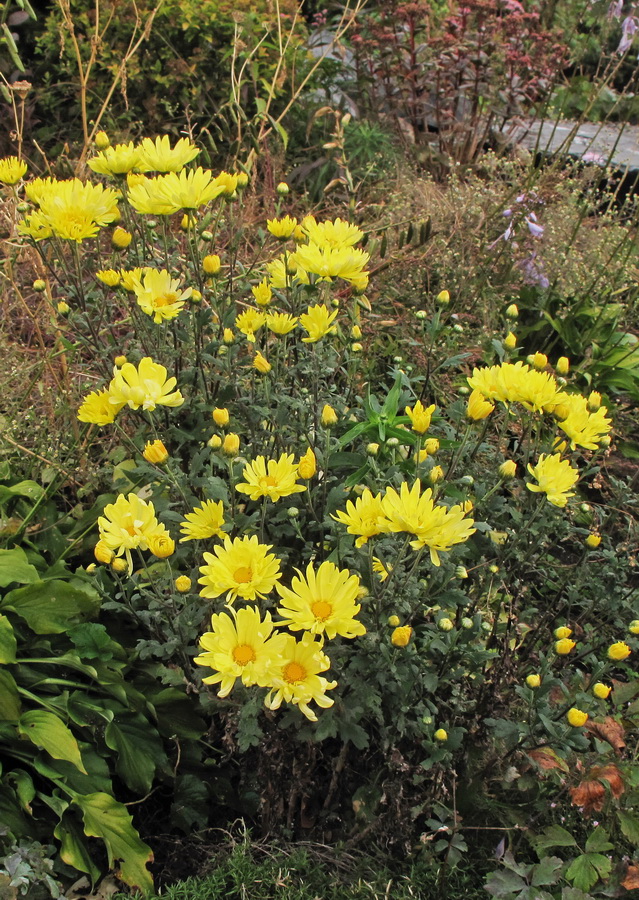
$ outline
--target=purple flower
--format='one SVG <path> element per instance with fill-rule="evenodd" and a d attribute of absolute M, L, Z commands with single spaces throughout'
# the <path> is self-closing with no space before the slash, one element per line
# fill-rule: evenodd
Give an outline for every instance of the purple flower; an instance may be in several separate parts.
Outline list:
<path fill-rule="evenodd" d="M 531 234 L 535 237 L 541 237 L 544 232 L 544 227 L 536 223 L 536 217 L 534 213 L 531 213 L 526 219 L 527 226 Z"/>
<path fill-rule="evenodd" d="M 633 42 L 635 33 L 639 27 L 639 22 L 635 16 L 629 15 L 622 21 L 622 36 L 617 49 L 617 53 L 623 54 L 629 49 Z"/>
<path fill-rule="evenodd" d="M 549 281 L 543 271 L 543 264 L 540 260 L 538 261 L 536 252 L 532 252 L 530 256 L 525 259 L 519 261 L 516 265 L 521 271 L 525 282 L 528 284 L 535 284 L 544 289 L 549 288 Z"/>
<path fill-rule="evenodd" d="M 620 19 L 623 11 L 624 0 L 612 0 L 609 6 L 607 13 L 607 18 L 611 20 L 614 18 Z"/>

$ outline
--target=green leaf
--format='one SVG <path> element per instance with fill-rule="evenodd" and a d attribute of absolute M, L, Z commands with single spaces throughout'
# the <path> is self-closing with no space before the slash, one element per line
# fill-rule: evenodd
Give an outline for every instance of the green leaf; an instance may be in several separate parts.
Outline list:
<path fill-rule="evenodd" d="M 0 669 L 0 722 L 6 722 L 17 724 L 20 718 L 21 710 L 21 705 L 16 683 L 12 675 L 6 670 Z"/>
<path fill-rule="evenodd" d="M 564 864 L 563 860 L 558 857 L 543 857 L 538 864 L 533 867 L 530 880 L 531 886 L 550 885 L 554 884 L 558 881 L 560 871 Z"/>
<path fill-rule="evenodd" d="M 618 810 L 617 814 L 622 832 L 629 841 L 639 847 L 639 818 L 638 818 L 623 810 Z"/>
<path fill-rule="evenodd" d="M 71 731 L 55 714 L 42 710 L 31 710 L 21 716 L 18 727 L 20 734 L 32 741 L 35 745 L 45 750 L 54 759 L 65 760 L 71 763 L 82 772 L 86 774 L 77 742 Z"/>
<path fill-rule="evenodd" d="M 35 796 L 36 792 L 31 776 L 24 769 L 13 769 L 7 776 L 7 781 L 12 784 L 22 809 L 30 814 L 32 813 L 31 804 Z"/>
<path fill-rule="evenodd" d="M 108 746 L 117 753 L 116 771 L 130 789 L 139 794 L 146 794 L 151 787 L 156 768 L 167 763 L 167 758 L 157 733 L 141 714 L 124 714 L 118 716 L 105 728 L 105 740 Z"/>
<path fill-rule="evenodd" d="M 500 870 L 489 874 L 486 880 L 485 889 L 492 897 L 499 898 L 509 898 L 513 894 L 524 890 L 527 886 L 525 881 L 518 875 L 512 871 L 504 870 Z"/>
<path fill-rule="evenodd" d="M 538 853 L 542 850 L 553 847 L 566 847 L 577 846 L 576 840 L 566 829 L 559 825 L 552 825 L 547 828 L 539 835 L 531 839 L 535 849 Z"/>
<path fill-rule="evenodd" d="M 601 878 L 605 878 L 610 874 L 612 863 L 607 857 L 596 853 L 585 853 L 574 860 L 566 872 L 566 878 L 572 882 L 574 886 L 580 890 L 587 891 Z"/>
<path fill-rule="evenodd" d="M 586 842 L 585 848 L 588 853 L 604 853 L 610 850 L 614 849 L 614 844 L 610 843 L 608 834 L 603 827 L 600 826 L 595 829 Z"/>
<path fill-rule="evenodd" d="M 21 548 L 14 548 L 9 550 L 5 549 L 0 549 L 0 587 L 5 587 L 11 583 L 28 584 L 38 581 L 39 577 L 37 570 L 28 561 L 25 551 Z"/>
<path fill-rule="evenodd" d="M 91 589 L 82 590 L 62 581 L 55 580 L 48 582 L 37 581 L 27 587 L 11 590 L 0 602 L 0 608 L 13 611 L 27 622 L 28 627 L 37 634 L 63 633 L 78 620 L 93 617 L 99 610 L 99 595 Z"/>
<path fill-rule="evenodd" d="M 96 882 L 100 875 L 100 871 L 95 865 L 92 860 L 79 827 L 71 816 L 65 814 L 54 830 L 54 835 L 60 842 L 60 856 L 63 861 L 77 870 L 85 873 L 90 876 L 92 883 Z"/>
<path fill-rule="evenodd" d="M 0 664 L 10 664 L 15 663 L 16 657 L 17 641 L 11 623 L 5 616 L 0 614 Z"/>
<path fill-rule="evenodd" d="M 106 793 L 98 792 L 91 794 L 74 796 L 73 801 L 82 811 L 85 833 L 89 836 L 103 839 L 106 846 L 109 864 L 112 869 L 119 860 L 120 868 L 115 874 L 131 887 L 138 888 L 148 895 L 153 889 L 152 878 L 146 866 L 153 858 L 151 849 L 142 841 L 132 825 L 132 818 L 123 806 Z"/>

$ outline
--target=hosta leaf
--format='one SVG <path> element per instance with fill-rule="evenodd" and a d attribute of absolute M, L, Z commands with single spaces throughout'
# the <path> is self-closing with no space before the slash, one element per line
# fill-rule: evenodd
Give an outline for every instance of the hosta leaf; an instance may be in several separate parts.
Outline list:
<path fill-rule="evenodd" d="M 117 773 L 130 788 L 139 794 L 146 794 L 150 789 L 156 768 L 166 763 L 167 758 L 156 732 L 142 715 L 119 715 L 105 728 L 105 740 L 108 746 L 118 754 L 116 769 Z"/>
<path fill-rule="evenodd" d="M 17 723 L 20 717 L 21 711 L 21 705 L 16 683 L 12 675 L 6 670 L 0 669 L 0 722 Z"/>
<path fill-rule="evenodd" d="M 77 870 L 89 875 L 94 884 L 99 877 L 100 872 L 93 862 L 83 837 L 82 831 L 71 816 L 65 814 L 54 830 L 54 835 L 60 842 L 60 856 L 63 861 Z"/>
<path fill-rule="evenodd" d="M 16 659 L 16 655 L 17 641 L 11 624 L 5 615 L 0 615 L 0 664 L 8 664 L 15 663 Z"/>
<path fill-rule="evenodd" d="M 131 887 L 138 888 L 145 893 L 150 893 L 153 889 L 152 878 L 146 866 L 153 858 L 151 849 L 142 841 L 132 825 L 132 819 L 124 806 L 105 793 L 98 792 L 86 795 L 75 794 L 73 801 L 82 811 L 85 832 L 88 836 L 100 838 L 104 841 L 108 854 L 109 866 L 113 868 L 119 861 L 120 867 L 116 874 Z"/>
<path fill-rule="evenodd" d="M 31 710 L 21 716 L 18 727 L 20 734 L 32 741 L 35 745 L 45 750 L 54 759 L 65 760 L 71 763 L 82 772 L 86 774 L 77 741 L 70 730 L 55 714 L 42 710 Z"/>
<path fill-rule="evenodd" d="M 0 587 L 5 587 L 11 583 L 28 584 L 38 581 L 39 577 L 38 573 L 34 566 L 29 563 L 26 554 L 22 548 L 14 548 L 12 549 L 0 549 Z"/>
<path fill-rule="evenodd" d="M 37 634 L 63 633 L 68 629 L 69 625 L 84 619 L 93 617 L 99 610 L 99 596 L 92 590 L 81 590 L 65 582 L 56 580 L 47 582 L 38 581 L 23 588 L 11 590 L 0 602 L 0 608 L 13 611 L 27 622 L 28 627 Z"/>

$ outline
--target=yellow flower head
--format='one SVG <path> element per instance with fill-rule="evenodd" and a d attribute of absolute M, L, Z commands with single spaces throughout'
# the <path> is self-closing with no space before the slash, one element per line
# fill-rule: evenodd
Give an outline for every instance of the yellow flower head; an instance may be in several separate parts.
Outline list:
<path fill-rule="evenodd" d="M 82 422 L 104 426 L 113 423 L 118 412 L 122 409 L 125 404 L 124 402 L 115 402 L 108 389 L 102 389 L 104 390 L 92 392 L 85 397 L 78 411 L 78 419 Z"/>
<path fill-rule="evenodd" d="M 619 642 L 612 644 L 608 649 L 607 654 L 609 659 L 616 661 L 621 661 L 627 658 L 631 653 L 630 647 L 624 642 Z"/>
<path fill-rule="evenodd" d="M 121 285 L 127 292 L 132 293 L 135 291 L 136 287 L 140 285 L 143 274 L 148 270 L 145 268 L 135 268 L 131 270 L 120 270 Z"/>
<path fill-rule="evenodd" d="M 299 642 L 291 635 L 285 635 L 286 642 L 278 663 L 277 674 L 271 676 L 270 681 L 271 690 L 265 699 L 265 704 L 270 710 L 278 709 L 283 701 L 297 705 L 301 712 L 311 721 L 317 721 L 317 716 L 309 706 L 310 701 L 325 709 L 332 706 L 334 701 L 326 695 L 326 691 L 334 689 L 337 685 L 337 681 L 329 681 L 319 674 L 330 668 L 330 660 L 323 651 L 321 641 L 315 640 L 311 633 L 306 631 Z"/>
<path fill-rule="evenodd" d="M 253 359 L 252 365 L 259 373 L 264 374 L 268 374 L 271 370 L 272 366 L 259 350 L 257 351 Z"/>
<path fill-rule="evenodd" d="M 131 171 L 138 165 L 140 157 L 138 150 L 131 141 L 129 144 L 120 144 L 104 149 L 91 159 L 87 161 L 87 165 L 95 172 L 102 175 L 124 175 Z"/>
<path fill-rule="evenodd" d="M 223 539 L 225 535 L 221 527 L 225 524 L 223 502 L 208 500 L 203 502 L 201 506 L 197 507 L 191 512 L 186 514 L 185 519 L 181 522 L 180 529 L 184 536 L 180 538 L 180 543 L 192 540 L 200 540 L 215 537 Z"/>
<path fill-rule="evenodd" d="M 0 182 L 6 184 L 11 185 L 16 184 L 26 174 L 28 167 L 26 163 L 14 156 L 11 156 L 0 159 Z"/>
<path fill-rule="evenodd" d="M 592 691 L 594 696 L 599 699 L 607 699 L 613 688 L 600 682 L 598 682 L 593 685 Z"/>
<path fill-rule="evenodd" d="M 277 675 L 277 668 L 286 645 L 286 635 L 277 633 L 272 636 L 273 626 L 270 613 L 266 612 L 263 620 L 257 607 L 246 607 L 237 611 L 232 609 L 232 616 L 226 613 L 213 614 L 211 621 L 212 631 L 203 634 L 200 640 L 200 646 L 204 652 L 195 658 L 194 663 L 214 669 L 216 673 L 202 679 L 205 684 L 220 684 L 219 697 L 227 697 L 239 677 L 245 686 L 270 686 L 271 678 Z"/>
<path fill-rule="evenodd" d="M 96 278 L 109 287 L 114 287 L 120 284 L 121 278 L 120 273 L 113 269 L 107 269 L 96 272 Z"/>
<path fill-rule="evenodd" d="M 566 717 L 570 725 L 574 727 L 581 727 L 585 725 L 589 717 L 587 713 L 574 707 L 567 711 Z"/>
<path fill-rule="evenodd" d="M 330 281 L 334 278 L 339 277 L 351 283 L 356 290 L 364 291 L 368 283 L 368 274 L 362 270 L 369 260 L 369 254 L 361 250 L 350 247 L 333 248 L 327 244 L 319 245 L 312 242 L 298 247 L 295 254 L 295 259 L 298 267 L 309 273 L 317 275 L 320 280 L 326 280 Z"/>
<path fill-rule="evenodd" d="M 95 236 L 101 228 L 117 220 L 120 215 L 117 205 L 119 197 L 118 193 L 99 184 L 84 183 L 77 179 L 61 181 L 39 179 L 37 186 L 33 186 L 31 199 L 39 205 L 39 210 L 17 225 L 21 233 L 33 237 L 36 241 L 55 236 L 78 243 Z"/>
<path fill-rule="evenodd" d="M 569 638 L 565 637 L 556 641 L 555 646 L 555 650 L 558 655 L 569 655 L 572 651 L 577 643 Z"/>
<path fill-rule="evenodd" d="M 322 410 L 321 417 L 321 422 L 324 427 L 330 427 L 338 423 L 338 419 L 337 414 L 333 407 L 328 404 L 325 404 Z"/>
<path fill-rule="evenodd" d="M 370 538 L 380 534 L 387 533 L 390 529 L 390 523 L 384 511 L 381 494 L 373 495 L 367 487 L 355 502 L 347 501 L 345 511 L 339 510 L 330 517 L 347 526 L 347 532 L 356 536 L 355 546 L 359 548 L 365 544 Z"/>
<path fill-rule="evenodd" d="M 555 638 L 559 640 L 570 637 L 572 634 L 572 629 L 566 626 L 562 626 L 555 629 L 554 634 Z"/>
<path fill-rule="evenodd" d="M 158 538 L 170 538 L 165 526 L 158 523 L 153 504 L 140 499 L 135 493 L 130 493 L 127 498 L 121 493 L 114 503 L 105 505 L 103 516 L 98 518 L 100 541 L 118 556 L 126 555 L 130 571 L 132 567 L 130 551 L 136 548 L 143 550 L 149 549 L 149 544 L 152 539 L 156 542 Z"/>
<path fill-rule="evenodd" d="M 410 641 L 413 630 L 411 626 L 400 626 L 395 628 L 391 635 L 391 643 L 397 647 L 406 647 Z"/>
<path fill-rule="evenodd" d="M 185 301 L 192 295 L 192 289 L 180 290 L 180 279 L 173 279 L 167 269 L 159 270 L 148 268 L 143 276 L 141 281 L 134 286 L 134 291 L 138 304 L 144 313 L 152 317 L 156 324 L 175 318 L 183 308 Z"/>
<path fill-rule="evenodd" d="M 297 327 L 298 318 L 286 313 L 270 313 L 266 315 L 266 325 L 270 331 L 275 334 L 282 335 L 288 334 Z"/>
<path fill-rule="evenodd" d="M 402 483 L 399 494 L 393 487 L 388 487 L 381 504 L 389 523 L 389 530 L 393 532 L 405 532 L 415 535 L 416 539 L 411 542 L 411 548 L 418 550 L 425 546 L 429 546 L 431 561 L 436 566 L 440 565 L 439 552 L 450 550 L 453 545 L 465 541 L 475 532 L 473 519 L 467 518 L 459 504 L 449 508 L 433 503 L 431 489 L 426 489 L 422 495 L 420 482 L 418 478 L 410 489 L 406 483 Z"/>
<path fill-rule="evenodd" d="M 209 254 L 204 257 L 202 261 L 202 267 L 205 273 L 213 276 L 218 274 L 221 268 L 221 260 L 218 254 Z"/>
<path fill-rule="evenodd" d="M 574 496 L 575 491 L 570 491 L 579 478 L 579 472 L 571 466 L 569 460 L 562 460 L 560 454 L 548 455 L 542 453 L 536 466 L 528 465 L 528 471 L 537 480 L 538 484 L 526 483 L 527 488 L 534 492 L 542 492 L 546 493 L 548 501 L 553 505 L 561 508 L 565 507 L 570 497 Z"/>
<path fill-rule="evenodd" d="M 318 223 L 313 216 L 306 216 L 302 222 L 302 226 L 310 242 L 320 245 L 327 245 L 334 248 L 350 247 L 360 241 L 364 235 L 360 229 L 338 217 L 334 221 L 328 220 Z"/>
<path fill-rule="evenodd" d="M 255 343 L 255 332 L 259 330 L 265 323 L 266 317 L 264 313 L 253 308 L 248 308 L 235 318 L 235 327 L 243 334 L 244 334 L 249 342 Z"/>
<path fill-rule="evenodd" d="M 596 549 L 600 544 L 602 539 L 600 534 L 590 533 L 586 538 L 584 544 L 590 549 Z"/>
<path fill-rule="evenodd" d="M 154 140 L 145 137 L 136 149 L 138 154 L 139 161 L 137 165 L 141 172 L 157 172 L 164 173 L 180 171 L 199 154 L 200 150 L 187 138 L 182 138 L 178 140 L 175 146 L 171 149 L 169 137 L 165 135 Z"/>
<path fill-rule="evenodd" d="M 257 286 L 253 286 L 251 290 L 257 304 L 262 307 L 268 306 L 272 300 L 272 290 L 266 279 L 263 279 Z"/>
<path fill-rule="evenodd" d="M 311 447 L 309 447 L 304 455 L 300 459 L 298 466 L 298 472 L 300 477 L 307 480 L 313 478 L 317 472 L 316 457 Z"/>
<path fill-rule="evenodd" d="M 534 689 L 539 687 L 541 683 L 541 678 L 539 674 L 531 674 L 526 677 L 526 683 L 529 688 Z"/>
<path fill-rule="evenodd" d="M 297 225 L 297 219 L 287 215 L 280 219 L 267 220 L 267 229 L 272 235 L 280 240 L 286 240 L 291 237 Z"/>
<path fill-rule="evenodd" d="M 184 400 L 179 390 L 174 390 L 177 382 L 175 377 L 167 378 L 167 372 L 166 368 L 156 363 L 149 357 L 144 357 L 137 368 L 131 363 L 127 363 L 115 371 L 114 377 L 109 386 L 108 390 L 111 396 L 111 402 L 120 408 L 126 404 L 133 409 L 154 410 L 157 405 L 176 407 L 181 405 Z"/>
<path fill-rule="evenodd" d="M 377 557 L 373 556 L 372 563 L 372 568 L 374 573 L 377 574 L 382 583 L 386 581 L 392 571 L 392 566 L 384 563 L 382 560 Z M 389 624 L 399 625 L 399 618 L 395 623 L 391 622 L 389 617 Z M 398 617 L 390 617 L 394 619 Z"/>
<path fill-rule="evenodd" d="M 318 304 L 308 308 L 305 314 L 300 315 L 299 320 L 301 325 L 307 332 L 307 336 L 301 339 L 307 343 L 317 342 L 327 334 L 335 332 L 335 328 L 332 324 L 337 316 L 337 309 L 331 313 L 325 304 Z"/>
<path fill-rule="evenodd" d="M 230 419 L 230 415 L 228 409 L 224 408 L 216 408 L 212 412 L 212 416 L 213 420 L 218 426 L 223 427 L 228 426 Z"/>
<path fill-rule="evenodd" d="M 156 215 L 170 215 L 184 209 L 196 209 L 207 204 L 224 193 L 225 185 L 216 181 L 211 171 L 199 167 L 193 171 L 169 172 L 168 174 L 146 179 L 141 183 L 133 185 L 129 188 L 129 201 L 135 210 L 141 213 Z"/>
<path fill-rule="evenodd" d="M 595 451 L 609 433 L 612 422 L 607 416 L 607 407 L 601 407 L 594 412 L 589 411 L 587 400 L 582 395 L 562 393 L 557 398 L 561 401 L 555 411 L 557 413 L 561 412 L 559 427 L 568 436 L 571 448 L 574 449 L 578 446 Z"/>
<path fill-rule="evenodd" d="M 430 427 L 432 415 L 436 408 L 433 403 L 428 407 L 424 407 L 419 399 L 413 407 L 405 406 L 405 414 L 410 418 L 412 425 L 412 430 L 419 434 L 424 434 Z"/>
<path fill-rule="evenodd" d="M 466 416 L 473 421 L 477 421 L 485 419 L 495 409 L 494 404 L 486 400 L 480 390 L 474 389 L 468 398 Z"/>
<path fill-rule="evenodd" d="M 233 331 L 229 328 L 225 328 L 223 332 L 223 340 L 224 344 L 229 345 L 234 344 L 235 337 Z"/>
<path fill-rule="evenodd" d="M 260 544 L 257 536 L 231 539 L 225 536 L 223 546 L 215 546 L 212 553 L 203 553 L 205 564 L 200 567 L 201 577 L 198 582 L 203 586 L 199 594 L 209 600 L 225 594 L 227 604 L 232 604 L 237 597 L 246 600 L 254 600 L 263 598 L 270 593 L 281 577 L 280 562 L 274 554 L 269 554 L 270 545 Z"/>
<path fill-rule="evenodd" d="M 346 638 L 352 638 L 364 634 L 366 630 L 362 623 L 355 619 L 361 608 L 356 602 L 360 585 L 359 578 L 346 570 L 342 570 L 329 561 L 324 561 L 315 572 L 312 562 L 308 564 L 305 576 L 296 568 L 297 577 L 293 577 L 290 590 L 278 582 L 276 589 L 283 601 L 277 612 L 285 618 L 278 625 L 285 625 L 292 631 L 306 630 L 315 635 L 325 634 L 327 638 L 332 639 L 339 635 Z"/>
<path fill-rule="evenodd" d="M 191 578 L 185 575 L 181 575 L 176 578 L 174 583 L 176 590 L 180 593 L 186 593 L 190 591 L 192 586 Z"/>
<path fill-rule="evenodd" d="M 148 462 L 153 464 L 160 465 L 167 461 L 169 457 L 169 454 L 163 442 L 159 439 L 152 442 L 147 442 L 143 451 L 143 458 Z"/>
<path fill-rule="evenodd" d="M 148 548 L 151 553 L 158 558 L 164 559 L 172 555 L 175 551 L 175 543 L 168 533 L 153 532 L 148 538 Z"/>
<path fill-rule="evenodd" d="M 253 500 L 257 500 L 264 496 L 275 502 L 283 497 L 307 490 L 304 485 L 297 484 L 298 470 L 295 464 L 294 454 L 283 453 L 278 460 L 271 459 L 267 461 L 264 456 L 259 456 L 251 463 L 247 464 L 243 471 L 245 481 L 236 485 L 236 490 L 247 495 Z"/>

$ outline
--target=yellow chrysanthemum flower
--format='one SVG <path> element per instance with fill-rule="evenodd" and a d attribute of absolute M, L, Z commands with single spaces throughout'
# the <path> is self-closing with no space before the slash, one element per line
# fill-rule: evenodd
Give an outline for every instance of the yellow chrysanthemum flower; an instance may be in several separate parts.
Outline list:
<path fill-rule="evenodd" d="M 256 535 L 232 539 L 225 537 L 223 546 L 215 546 L 212 553 L 203 553 L 205 564 L 199 568 L 203 577 L 197 582 L 202 585 L 200 595 L 210 600 L 226 593 L 227 604 L 232 604 L 238 596 L 244 600 L 254 600 L 264 597 L 270 593 L 281 576 L 279 559 L 268 551 L 272 549 L 270 545 L 260 544 Z"/>
<path fill-rule="evenodd" d="M 627 658 L 631 653 L 631 649 L 625 642 L 619 641 L 609 646 L 607 653 L 609 659 L 616 661 L 621 661 Z"/>
<path fill-rule="evenodd" d="M 602 438 L 609 434 L 612 422 L 606 415 L 608 411 L 606 407 L 600 407 L 594 413 L 588 410 L 588 400 L 580 395 L 561 393 L 557 412 L 566 413 L 559 422 L 559 427 L 569 438 L 571 449 L 575 449 L 578 446 L 595 451 L 601 442 Z"/>
<path fill-rule="evenodd" d="M 120 215 L 117 205 L 118 193 L 99 184 L 82 183 L 78 178 L 65 181 L 41 180 L 33 192 L 32 199 L 39 204 L 40 209 L 17 225 L 20 233 L 28 235 L 37 240 L 45 239 L 54 235 L 65 240 L 70 240 L 80 243 L 87 238 L 94 237 L 101 228 L 119 219 Z"/>
<path fill-rule="evenodd" d="M 269 313 L 266 317 L 266 325 L 271 332 L 280 335 L 284 335 L 289 333 L 297 327 L 298 318 L 286 313 Z"/>
<path fill-rule="evenodd" d="M 297 705 L 301 712 L 311 721 L 317 721 L 317 715 L 308 705 L 311 701 L 323 708 L 331 707 L 334 701 L 326 695 L 326 691 L 334 689 L 337 685 L 336 681 L 330 682 L 319 674 L 330 668 L 330 660 L 323 651 L 321 642 L 314 639 L 312 634 L 306 631 L 301 640 L 297 642 L 292 635 L 286 635 L 286 643 L 278 663 L 277 674 L 272 675 L 270 680 L 271 690 L 265 699 L 265 705 L 272 710 L 278 709 L 283 701 Z"/>
<path fill-rule="evenodd" d="M 412 430 L 419 434 L 424 434 L 430 426 L 432 415 L 435 410 L 435 404 L 432 404 L 428 407 L 424 407 L 421 401 L 417 400 L 414 407 L 405 406 L 405 412 L 411 421 L 412 425 Z"/>
<path fill-rule="evenodd" d="M 187 138 L 180 138 L 172 149 L 169 137 L 165 135 L 154 140 L 150 138 L 144 138 L 136 149 L 139 159 L 137 166 L 141 172 L 157 172 L 164 173 L 181 171 L 187 163 L 191 162 L 201 151 Z"/>
<path fill-rule="evenodd" d="M 129 192 L 129 201 L 137 212 L 155 215 L 169 215 L 184 209 L 196 209 L 207 204 L 225 192 L 225 184 L 217 181 L 212 172 L 198 167 L 195 171 L 170 172 L 131 186 Z"/>
<path fill-rule="evenodd" d="M 123 407 L 126 403 L 114 401 L 108 389 L 104 389 L 100 391 L 94 391 L 85 397 L 78 411 L 78 419 L 82 422 L 104 426 L 113 423 L 117 414 Z"/>
<path fill-rule="evenodd" d="M 347 222 L 338 217 L 334 221 L 328 220 L 318 223 L 313 216 L 309 215 L 303 219 L 301 224 L 310 242 L 320 245 L 327 245 L 334 248 L 340 248 L 352 246 L 363 238 L 364 234 L 358 227 Z"/>
<path fill-rule="evenodd" d="M 180 279 L 173 279 L 167 269 L 157 270 L 148 267 L 140 282 L 134 285 L 134 292 L 139 306 L 147 315 L 151 316 L 156 324 L 175 318 L 183 308 L 185 301 L 192 295 L 192 288 L 180 291 Z"/>
<path fill-rule="evenodd" d="M 120 270 L 121 285 L 128 293 L 133 293 L 138 285 L 140 285 L 143 274 L 147 271 L 147 268 L 137 267 L 131 270 Z"/>
<path fill-rule="evenodd" d="M 121 278 L 120 273 L 113 269 L 107 269 L 96 272 L 96 278 L 104 284 L 110 287 L 114 287 L 120 284 Z"/>
<path fill-rule="evenodd" d="M 318 304 L 308 308 L 305 314 L 300 315 L 299 320 L 301 325 L 307 332 L 308 336 L 302 338 L 302 341 L 308 343 L 316 342 L 328 334 L 335 332 L 335 328 L 332 324 L 337 316 L 338 310 L 330 312 L 325 304 Z"/>
<path fill-rule="evenodd" d="M 264 324 L 266 320 L 265 314 L 258 310 L 252 308 L 248 308 L 235 318 L 235 327 L 243 334 L 244 334 L 249 342 L 255 343 L 255 332 L 259 330 Z"/>
<path fill-rule="evenodd" d="M 126 144 L 118 144 L 112 147 L 108 147 L 87 161 L 87 165 L 96 173 L 107 176 L 112 175 L 125 175 L 138 166 L 140 159 L 139 149 L 134 146 L 133 141 Z"/>
<path fill-rule="evenodd" d="M 272 290 L 266 279 L 263 279 L 257 286 L 253 286 L 251 290 L 257 304 L 262 307 L 268 306 L 272 300 Z"/>
<path fill-rule="evenodd" d="M 171 538 L 165 526 L 158 523 L 152 502 L 146 502 L 131 492 L 127 497 L 120 493 L 114 504 L 105 505 L 103 516 L 98 518 L 100 541 L 118 556 L 126 555 L 129 571 L 132 570 L 131 549 L 148 550 L 150 540 L 156 541 L 160 538 Z"/>
<path fill-rule="evenodd" d="M 167 558 L 175 552 L 175 542 L 166 531 L 163 533 L 155 532 L 148 537 L 148 548 L 151 553 L 158 558 L 163 559 Z M 162 528 L 165 526 L 159 526 Z"/>
<path fill-rule="evenodd" d="M 297 219 L 287 215 L 280 219 L 267 220 L 267 229 L 272 235 L 280 240 L 286 240 L 291 237 L 297 225 Z"/>
<path fill-rule="evenodd" d="M 271 371 L 272 367 L 268 360 L 264 357 L 260 351 L 257 351 L 253 359 L 252 365 L 256 370 L 262 374 L 267 374 Z"/>
<path fill-rule="evenodd" d="M 355 542 L 356 547 L 361 547 L 372 537 L 388 532 L 390 528 L 390 523 L 384 511 L 381 494 L 374 495 L 367 487 L 355 502 L 347 501 L 346 506 L 346 511 L 339 510 L 331 517 L 347 526 L 347 533 L 358 536 Z"/>
<path fill-rule="evenodd" d="M 191 513 L 187 513 L 180 526 L 181 532 L 184 536 L 180 539 L 180 543 L 192 540 L 199 540 L 214 537 L 224 538 L 222 527 L 225 524 L 223 502 L 208 500 L 203 502 L 201 506 L 195 508 Z"/>
<path fill-rule="evenodd" d="M 306 272 L 317 275 L 320 280 L 329 280 L 339 277 L 351 283 L 359 290 L 364 290 L 368 282 L 368 274 L 362 270 L 370 259 L 369 254 L 361 250 L 350 247 L 334 248 L 327 244 L 319 245 L 312 242 L 298 247 L 295 254 L 296 264 Z"/>
<path fill-rule="evenodd" d="M 294 454 L 283 453 L 278 460 L 271 459 L 267 461 L 264 456 L 259 456 L 251 463 L 247 464 L 243 471 L 243 477 L 245 481 L 236 485 L 236 490 L 247 495 L 253 500 L 257 500 L 264 496 L 275 502 L 281 498 L 296 493 L 306 491 L 306 487 L 296 483 L 298 472 Z"/>
<path fill-rule="evenodd" d="M 471 393 L 468 399 L 466 413 L 467 417 L 473 421 L 479 421 L 484 419 L 494 411 L 494 404 L 484 398 L 483 394 L 479 390 L 475 389 Z"/>
<path fill-rule="evenodd" d="M 26 163 L 14 156 L 11 156 L 0 159 L 0 182 L 6 184 L 11 185 L 16 184 L 26 174 L 28 167 Z"/>
<path fill-rule="evenodd" d="M 589 717 L 587 713 L 574 707 L 566 712 L 566 717 L 570 725 L 574 727 L 581 727 L 585 725 Z"/>
<path fill-rule="evenodd" d="M 271 678 L 277 676 L 287 641 L 287 635 L 277 633 L 273 635 L 273 625 L 270 613 L 266 612 L 263 621 L 256 607 L 246 607 L 237 611 L 232 610 L 233 617 L 226 613 L 213 614 L 211 621 L 212 631 L 203 634 L 200 640 L 200 647 L 205 651 L 194 659 L 195 664 L 211 667 L 216 673 L 203 679 L 204 684 L 219 684 L 218 697 L 227 697 L 239 677 L 245 686 L 270 686 Z"/>
<path fill-rule="evenodd" d="M 169 454 L 162 440 L 157 439 L 152 442 L 146 442 L 142 455 L 145 460 L 150 463 L 156 465 L 162 465 L 168 460 Z"/>
<path fill-rule="evenodd" d="M 338 635 L 348 638 L 353 638 L 366 632 L 364 625 L 355 618 L 362 606 L 356 603 L 360 585 L 359 578 L 346 570 L 341 570 L 331 562 L 325 560 L 315 572 L 312 562 L 308 564 L 305 575 L 297 568 L 297 576 L 292 578 L 291 589 L 277 583 L 276 589 L 283 601 L 277 612 L 284 618 L 278 625 L 287 625 L 291 631 L 306 630 L 315 635 L 324 634 L 331 640 Z"/>
<path fill-rule="evenodd" d="M 560 454 L 548 455 L 542 453 L 536 466 L 528 465 L 528 471 L 537 480 L 538 484 L 526 483 L 527 488 L 534 492 L 542 492 L 546 493 L 548 501 L 553 505 L 561 508 L 565 507 L 570 497 L 574 496 L 575 492 L 570 490 L 576 483 L 579 477 L 579 471 L 573 468 L 568 460 L 562 460 Z"/>
<path fill-rule="evenodd" d="M 562 656 L 569 655 L 572 651 L 576 645 L 576 642 L 569 638 L 561 638 L 555 642 L 555 650 L 557 654 Z"/>
<path fill-rule="evenodd" d="M 374 556 L 372 560 L 372 568 L 374 573 L 378 575 L 380 580 L 382 583 L 386 581 L 392 571 L 392 566 L 386 564 L 380 559 Z M 400 620 L 396 617 L 390 617 L 393 619 L 397 618 L 397 622 L 391 622 L 389 618 L 389 624 L 397 626 Z"/>
<path fill-rule="evenodd" d="M 389 522 L 389 530 L 395 532 L 405 532 L 415 535 L 416 539 L 411 542 L 411 548 L 418 550 L 425 546 L 429 546 L 431 561 L 436 566 L 440 566 L 439 552 L 448 551 L 455 544 L 466 541 L 475 531 L 473 527 L 474 520 L 466 517 L 463 508 L 458 505 L 448 508 L 442 505 L 436 505 L 432 499 L 432 491 L 429 487 L 422 495 L 420 481 L 418 478 L 410 490 L 406 483 L 402 483 L 399 494 L 393 487 L 388 487 L 382 500 L 383 511 Z"/>
<path fill-rule="evenodd" d="M 176 377 L 167 378 L 167 372 L 166 368 L 156 363 L 149 357 L 144 357 L 137 368 L 131 363 L 126 363 L 119 369 L 115 370 L 113 379 L 108 388 L 112 403 L 121 407 L 126 404 L 133 409 L 154 410 L 157 405 L 176 407 L 181 405 L 184 400 L 179 390 L 174 390 L 177 383 Z"/>

